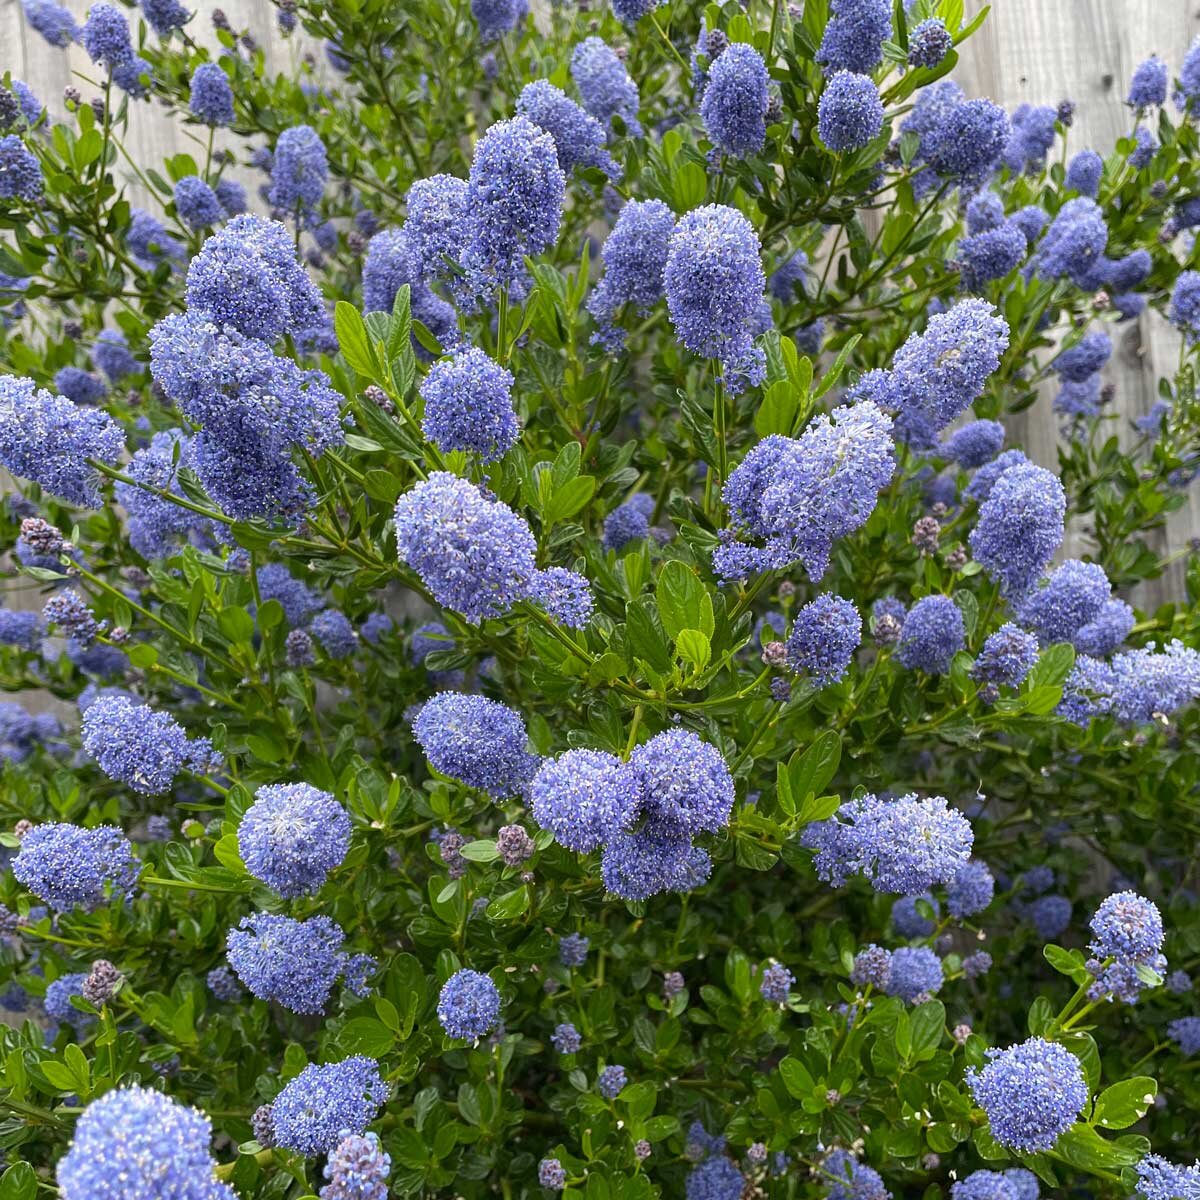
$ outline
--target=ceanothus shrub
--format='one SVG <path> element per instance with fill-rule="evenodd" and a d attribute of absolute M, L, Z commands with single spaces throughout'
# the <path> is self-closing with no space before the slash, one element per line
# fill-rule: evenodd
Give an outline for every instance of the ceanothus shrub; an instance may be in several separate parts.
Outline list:
<path fill-rule="evenodd" d="M 0 1156 L 0 1200 L 385 1200 L 389 1196 L 843 1200 L 1194 1197 L 1199 1073 L 1200 565 L 1172 519 L 1200 475 L 1199 46 L 1163 46 L 1121 85 L 1129 120 L 1116 145 L 1079 145 L 1069 99 L 1039 95 L 1009 111 L 945 77 L 977 24 L 949 0 L 724 3 L 275 0 L 289 66 L 276 74 L 250 35 L 209 4 L 21 2 L 25 35 L 92 60 L 60 97 L 0 70 L 0 542 L 8 584 L 0 608 Z M 1176 330 L 1154 397 L 1118 397 L 1114 348 L 1149 320 Z M 138 161 L 131 115 L 153 102 L 178 131 L 166 161 Z M 1050 454 L 1022 446 L 1015 415 L 1037 405 L 1059 431 Z"/>

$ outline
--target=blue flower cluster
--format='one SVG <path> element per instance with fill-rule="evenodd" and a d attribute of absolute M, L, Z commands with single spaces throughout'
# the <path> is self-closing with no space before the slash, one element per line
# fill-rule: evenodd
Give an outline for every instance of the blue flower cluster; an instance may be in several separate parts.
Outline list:
<path fill-rule="evenodd" d="M 714 550 L 714 571 L 727 580 L 741 579 L 764 569 L 783 569 L 799 560 L 811 578 L 818 581 L 826 570 L 834 542 L 864 525 L 874 509 L 880 492 L 892 478 L 895 464 L 891 419 L 868 399 L 815 417 L 797 440 L 772 434 L 753 448 L 725 483 L 723 494 L 733 532 L 765 541 L 763 548 L 731 539 Z"/>
<path fill-rule="evenodd" d="M 532 775 L 537 759 L 526 750 L 528 734 L 522 717 L 511 708 L 485 697 L 450 691 L 438 693 L 422 706 L 413 723 L 413 733 L 434 768 L 441 773 L 501 800 L 521 792 Z"/>
<path fill-rule="evenodd" d="M 728 823 L 734 797 L 733 782 L 720 752 L 688 730 L 671 728 L 636 747 L 627 763 L 605 752 L 582 749 L 570 750 L 540 766 L 529 789 L 534 819 L 567 848 L 584 854 L 604 847 L 601 869 L 607 890 L 626 899 L 644 899 L 667 890 L 687 891 L 706 880 L 712 865 L 706 852 L 692 845 L 692 838 L 701 832 L 716 832 Z"/>
<path fill-rule="evenodd" d="M 318 1014 L 324 1011 L 337 978 L 343 978 L 346 987 L 357 995 L 367 994 L 366 977 L 375 969 L 374 959 L 367 955 L 351 955 L 342 949 L 345 935 L 338 925 L 320 913 L 302 921 L 279 914 L 257 913 L 245 917 L 227 934 L 227 957 L 232 970 L 251 993 L 262 1000 L 273 1001 L 299 1014 Z"/>
<path fill-rule="evenodd" d="M 120 830 L 112 826 L 88 828 L 66 823 L 49 823 L 35 826 L 24 835 L 11 868 L 15 878 L 55 911 L 66 911 L 78 906 L 88 910 L 103 904 L 109 895 L 122 896 L 134 888 L 142 866 L 130 843 Z"/>
<path fill-rule="evenodd" d="M 802 836 L 802 844 L 816 851 L 814 862 L 819 876 L 836 887 L 843 886 L 851 875 L 863 874 L 877 891 L 912 896 L 937 883 L 950 883 L 968 862 L 974 839 L 969 821 L 941 797 L 918 798 L 914 793 L 893 800 L 869 794 L 843 804 L 833 818 L 807 826 Z"/>
<path fill-rule="evenodd" d="M 1086 965 L 1095 977 L 1087 995 L 1092 999 L 1110 997 L 1133 1004 L 1147 984 L 1145 971 L 1160 977 L 1166 973 L 1166 959 L 1162 952 L 1164 934 L 1161 914 L 1153 902 L 1131 891 L 1110 894 L 1101 904 L 1089 922 L 1093 935 L 1089 947 L 1092 957 Z"/>
<path fill-rule="evenodd" d="M 205 1115 L 155 1090 L 134 1086 L 111 1090 L 87 1106 L 76 1123 L 70 1148 L 58 1164 L 56 1177 L 62 1200 L 161 1200 L 166 1194 L 181 1200 L 236 1200 L 234 1189 L 217 1178 L 211 1150 L 211 1123 Z"/>
<path fill-rule="evenodd" d="M 1089 1092 L 1080 1061 L 1061 1045 L 1036 1037 L 1003 1050 L 987 1051 L 988 1063 L 981 1069 L 969 1068 L 965 1080 L 976 1101 L 985 1111 L 993 1138 L 1003 1146 L 1024 1153 L 1051 1150 L 1060 1136 L 1076 1121 L 1088 1100 Z"/>
<path fill-rule="evenodd" d="M 754 344 L 765 287 L 760 245 L 753 226 L 738 210 L 720 205 L 709 205 L 691 211 L 680 219 L 670 239 L 663 278 L 669 315 L 680 342 L 693 353 L 720 361 L 726 386 L 733 392 L 762 381 L 765 370 L 764 352 Z"/>
<path fill-rule="evenodd" d="M 488 976 L 476 971 L 464 968 L 459 970 L 446 981 L 440 992 L 437 1007 L 438 1020 L 449 1037 L 475 1041 L 489 1033 L 499 1021 L 501 999 L 497 987 Z"/>
<path fill-rule="evenodd" d="M 255 794 L 255 802 L 244 814 L 238 829 L 238 845 L 241 856 L 249 872 L 284 897 L 291 898 L 315 891 L 325 882 L 327 874 L 341 864 L 349 847 L 351 829 L 349 813 L 328 793 L 302 783 L 263 786 Z"/>
<path fill-rule="evenodd" d="M 308 1156 L 333 1152 L 348 1135 L 361 1136 L 387 1099 L 388 1089 L 380 1074 L 377 1062 L 365 1056 L 358 1055 L 325 1065 L 309 1064 L 283 1088 L 270 1107 L 275 1145 Z"/>
<path fill-rule="evenodd" d="M 189 739 L 183 728 L 168 714 L 134 702 L 122 696 L 101 696 L 84 713 L 81 735 L 84 749 L 109 778 L 124 783 L 143 795 L 156 795 L 167 791 L 182 771 L 204 774 L 221 763 L 207 738 Z"/>
<path fill-rule="evenodd" d="M 36 388 L 30 379 L 8 375 L 0 377 L 0 464 L 17 477 L 33 480 L 47 491 L 76 506 L 98 508 L 101 504 L 96 472 L 88 460 L 114 465 L 124 450 L 124 435 L 108 414 L 96 409 L 79 407 L 67 398 Z"/>

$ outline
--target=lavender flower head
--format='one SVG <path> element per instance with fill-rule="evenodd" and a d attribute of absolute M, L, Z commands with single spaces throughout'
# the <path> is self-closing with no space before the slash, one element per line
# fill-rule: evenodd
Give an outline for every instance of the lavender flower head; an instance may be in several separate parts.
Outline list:
<path fill-rule="evenodd" d="M 62 1200 L 159 1200 L 168 1194 L 183 1200 L 237 1200 L 233 1189 L 217 1179 L 211 1151 L 211 1125 L 208 1117 L 160 1092 L 135 1086 L 113 1089 L 88 1105 L 76 1122 L 71 1145 L 56 1167 L 56 1178 Z"/>
<path fill-rule="evenodd" d="M 180 29 L 190 21 L 192 14 L 175 0 L 141 0 L 141 7 L 147 23 L 160 38 L 166 38 L 176 29 Z"/>
<path fill-rule="evenodd" d="M 1005 431 L 1000 422 L 992 420 L 974 420 L 953 431 L 943 442 L 940 453 L 945 457 L 955 460 L 964 469 L 978 468 L 999 454 L 1003 446 Z"/>
<path fill-rule="evenodd" d="M 139 370 L 138 363 L 130 351 L 126 338 L 118 330 L 106 329 L 99 334 L 91 350 L 92 364 L 113 382 L 117 381 L 126 376 L 136 374 Z"/>
<path fill-rule="evenodd" d="M 67 911 L 78 906 L 91 910 L 102 904 L 110 892 L 117 895 L 131 891 L 135 885 L 141 866 L 128 840 L 117 827 L 105 826 L 90 829 L 66 823 L 48 823 L 34 826 L 22 839 L 18 853 L 11 865 L 14 877 L 55 911 Z"/>
<path fill-rule="evenodd" d="M 579 748 L 569 750 L 556 758 L 545 761 L 539 769 L 530 786 L 531 812 L 540 826 L 551 831 L 561 845 L 581 853 L 588 853 L 606 844 L 617 834 L 629 828 L 637 815 L 640 798 L 636 778 L 631 768 L 613 755 L 604 752 Z"/>
<path fill-rule="evenodd" d="M 1200 1195 L 1200 1160 L 1191 1166 L 1177 1166 L 1160 1155 L 1148 1154 L 1136 1166 L 1138 1181 L 1136 1187 L 1137 1194 L 1147 1200 L 1191 1200 Z"/>
<path fill-rule="evenodd" d="M 675 835 L 659 835 L 651 831 L 641 830 L 635 833 L 619 833 L 609 841 L 605 848 L 601 865 L 602 879 L 608 891 L 626 900 L 644 900 L 667 890 L 676 890 L 691 866 L 692 847 L 689 838 Z"/>
<path fill-rule="evenodd" d="M 227 958 L 230 966 L 247 989 L 259 999 L 276 1002 L 295 1013 L 318 1014 L 324 1011 L 336 980 L 342 976 L 350 990 L 366 994 L 365 977 L 375 964 L 368 955 L 350 955 L 343 950 L 344 932 L 330 918 L 319 914 L 301 921 L 280 914 L 257 913 L 243 917 L 238 926 L 229 930 L 227 937 Z"/>
<path fill-rule="evenodd" d="M 904 938 L 925 938 L 934 932 L 936 918 L 940 917 L 941 907 L 938 900 L 929 891 L 920 894 L 902 897 L 893 903 L 891 911 L 891 921 L 897 935 Z M 933 917 L 926 917 L 920 905 L 928 906 Z"/>
<path fill-rule="evenodd" d="M 218 223 L 224 218 L 225 214 L 220 202 L 212 188 L 195 174 L 181 178 L 175 185 L 173 199 L 178 216 L 190 229 L 200 231 Z"/>
<path fill-rule="evenodd" d="M 525 86 L 517 100 L 516 113 L 549 134 L 554 141 L 558 163 L 564 173 L 580 168 L 597 168 L 611 179 L 619 179 L 622 170 L 605 148 L 606 130 L 601 123 L 548 81 L 539 80 Z"/>
<path fill-rule="evenodd" d="M 963 288 L 973 292 L 983 291 L 988 282 L 1004 278 L 1024 260 L 1027 252 L 1027 242 L 1024 232 L 1015 222 L 1007 221 L 997 227 L 963 239 L 958 246 L 957 256 Z"/>
<path fill-rule="evenodd" d="M 663 4 L 667 0 L 612 0 L 613 12 L 622 23 L 628 26 L 633 26 L 645 15 Z"/>
<path fill-rule="evenodd" d="M 688 729 L 668 729 L 635 748 L 629 762 L 640 789 L 642 812 L 647 820 L 646 831 L 655 837 L 687 837 L 703 831 L 716 832 L 728 823 L 734 799 L 734 788 L 727 764 L 719 751 Z"/>
<path fill-rule="evenodd" d="M 729 544 L 714 552 L 714 569 L 725 578 L 743 578 L 752 570 L 787 567 L 799 559 L 812 579 L 819 580 L 825 572 L 834 542 L 862 526 L 875 508 L 880 490 L 889 482 L 895 469 L 891 420 L 871 401 L 862 401 L 815 417 L 798 440 L 771 435 L 753 448 L 725 484 L 722 495 L 735 531 L 765 540 L 765 548 L 750 547 L 749 561 L 728 560 Z M 748 549 L 741 543 L 731 543 L 734 548 Z"/>
<path fill-rule="evenodd" d="M 795 980 L 793 973 L 781 964 L 773 963 L 764 969 L 760 983 L 759 991 L 763 999 L 770 1003 L 781 1004 L 786 1004 L 793 984 Z"/>
<path fill-rule="evenodd" d="M 207 738 L 189 739 L 183 729 L 170 715 L 130 701 L 122 696 L 102 696 L 89 707 L 82 718 L 82 746 L 106 775 L 144 795 L 157 795 L 167 791 L 181 770 L 204 774 L 219 763 Z"/>
<path fill-rule="evenodd" d="M 882 129 L 884 117 L 884 107 L 877 87 L 870 76 L 839 70 L 827 82 L 818 105 L 818 130 L 821 140 L 829 150 L 838 153 L 860 149 L 878 137 Z"/>
<path fill-rule="evenodd" d="M 443 690 L 423 705 L 413 724 L 414 735 L 434 768 L 444 775 L 485 792 L 500 801 L 519 792 L 531 774 L 531 757 L 526 749 L 528 735 L 521 715 L 504 705 L 481 696 Z"/>
<path fill-rule="evenodd" d="M 189 111 L 202 122 L 211 126 L 229 126 L 234 120 L 234 101 L 232 88 L 227 75 L 218 63 L 203 63 L 195 69 L 190 82 Z"/>
<path fill-rule="evenodd" d="M 966 1082 L 975 1100 L 986 1112 L 993 1138 L 1007 1148 L 1025 1153 L 1050 1150 L 1066 1130 L 1076 1121 L 1088 1100 L 1088 1087 L 1079 1060 L 1062 1046 L 1036 1037 L 1005 1049 L 988 1051 L 989 1062 L 982 1070 L 968 1069 Z"/>
<path fill-rule="evenodd" d="M 323 884 L 328 873 L 341 864 L 350 845 L 350 814 L 329 794 L 303 783 L 262 786 L 255 792 L 255 803 L 246 810 L 238 829 L 239 852 L 249 872 L 287 899 L 315 891 Z"/>
<path fill-rule="evenodd" d="M 823 593 L 798 611 L 787 641 L 787 660 L 789 668 L 797 673 L 807 673 L 819 687 L 844 679 L 862 637 L 862 620 L 856 608 L 851 602 L 831 593 Z"/>
<path fill-rule="evenodd" d="M 699 109 L 710 139 L 719 150 L 734 157 L 744 158 L 761 150 L 765 142 L 766 114 L 768 103 L 768 72 L 761 55 L 748 43 L 738 42 L 729 45 L 710 66 L 708 83 Z"/>
<path fill-rule="evenodd" d="M 888 0 L 832 0 L 829 19 L 815 59 L 829 71 L 840 69 L 869 75 L 882 61 L 884 41 L 892 37 L 892 10 Z"/>
<path fill-rule="evenodd" d="M 271 1106 L 275 1145 L 311 1157 L 332 1151 L 348 1135 L 362 1135 L 388 1097 L 388 1089 L 380 1074 L 376 1060 L 359 1055 L 326 1065 L 310 1064 L 285 1086 Z"/>
<path fill-rule="evenodd" d="M 989 377 L 997 368 L 1009 342 L 1007 324 L 990 303 L 979 299 L 966 299 L 944 313 L 934 314 L 924 332 L 910 336 L 894 357 L 888 391 L 896 408 L 900 409 L 899 428 L 919 434 L 936 432 L 950 423 L 981 395 Z"/>
<path fill-rule="evenodd" d="M 229 325 L 247 337 L 273 342 L 287 332 L 294 336 L 318 323 L 325 309 L 319 293 L 297 259 L 292 236 L 283 224 L 245 213 L 229 221 L 220 231 L 207 239 L 188 269 L 186 297 L 189 313 L 204 316 L 219 326 Z"/>
<path fill-rule="evenodd" d="M 1038 246 L 1031 264 L 1036 274 L 1046 279 L 1067 277 L 1080 286 L 1085 286 L 1097 260 L 1103 256 L 1108 236 L 1108 229 L 1102 212 L 1095 201 L 1087 197 L 1080 197 L 1066 202 L 1054 218 Z"/>
<path fill-rule="evenodd" d="M 1002 593 L 1010 597 L 1023 595 L 1033 584 L 1050 561 L 1063 538 L 1066 497 L 1061 483 L 1055 475 L 1044 469 L 1030 464 L 1013 467 L 1002 474 L 981 506 L 977 522 L 968 539 L 973 556 L 1000 585 Z"/>
<path fill-rule="evenodd" d="M 420 385 L 420 394 L 424 402 L 422 429 L 426 438 L 444 452 L 463 450 L 477 454 L 484 463 L 502 458 L 520 437 L 520 425 L 513 408 L 511 391 L 514 381 L 513 374 L 476 347 L 471 347 L 451 357 L 436 362 Z"/>
<path fill-rule="evenodd" d="M 64 48 L 79 37 L 79 29 L 70 11 L 52 0 L 21 0 L 24 14 L 31 27 L 51 45 L 57 48 Z"/>
<path fill-rule="evenodd" d="M 273 208 L 307 222 L 311 220 L 322 198 L 328 174 L 327 157 L 325 147 L 318 134 L 310 126 L 302 124 L 282 131 L 276 142 L 271 171 L 271 184 L 268 199 Z"/>
<path fill-rule="evenodd" d="M 1059 566 L 1037 587 L 1028 592 L 1017 605 L 1017 614 L 1021 624 L 1033 630 L 1043 644 L 1073 640 L 1078 630 L 1096 619 L 1111 596 L 1111 584 L 1102 566 L 1069 558 Z"/>
<path fill-rule="evenodd" d="M 1161 976 L 1166 972 L 1166 959 L 1162 952 L 1164 936 L 1161 914 L 1153 902 L 1131 891 L 1123 891 L 1107 896 L 1089 922 L 1093 935 L 1089 947 L 1092 957 L 1087 964 L 1095 979 L 1088 993 L 1090 999 L 1112 996 L 1126 1003 L 1134 1003 L 1148 983 L 1141 976 L 1139 968 Z"/>
<path fill-rule="evenodd" d="M 953 46 L 953 39 L 942 18 L 932 17 L 919 22 L 909 33 L 908 63 L 917 68 L 934 68 L 942 62 Z"/>
<path fill-rule="evenodd" d="M 954 657 L 965 645 L 965 628 L 962 612 L 950 597 L 934 594 L 918 600 L 907 613 L 902 624 L 896 658 L 907 668 L 921 670 L 931 675 L 942 675 L 948 672 Z"/>
<path fill-rule="evenodd" d="M 850 979 L 858 987 L 871 986 L 879 990 L 885 989 L 890 972 L 891 954 L 888 950 L 871 943 L 858 953 L 853 960 Z"/>
<path fill-rule="evenodd" d="M 523 0 L 471 0 L 471 12 L 477 24 L 480 40 L 485 44 L 495 41 L 516 27 L 526 11 Z"/>
<path fill-rule="evenodd" d="M 524 116 L 518 116 L 490 127 L 476 145 L 468 180 L 465 241 L 460 262 L 467 275 L 463 299 L 475 305 L 500 287 L 511 289 L 525 278 L 524 257 L 536 255 L 552 246 L 558 235 L 565 195 L 565 177 L 554 138 Z"/>
<path fill-rule="evenodd" d="M 848 1150 L 835 1149 L 826 1156 L 821 1166 L 824 1174 L 832 1179 L 828 1186 L 826 1200 L 886 1200 L 890 1195 L 879 1173 L 870 1166 L 858 1162 Z"/>
<path fill-rule="evenodd" d="M 456 262 L 461 251 L 464 227 L 466 222 L 467 182 L 451 175 L 440 174 L 413 182 L 406 197 L 407 216 L 403 231 L 418 274 L 427 281 L 444 277 L 448 271 L 447 261 Z M 381 304 L 379 308 L 391 308 Z"/>
<path fill-rule="evenodd" d="M 576 572 L 560 567 L 552 567 L 535 573 L 530 592 L 530 599 L 539 605 L 552 619 L 570 628 L 583 628 L 590 622 L 595 606 L 595 599 L 589 582 L 586 577 Z"/>
<path fill-rule="evenodd" d="M 986 639 L 971 671 L 972 678 L 984 685 L 1019 687 L 1036 662 L 1038 655 L 1038 643 L 1035 637 L 1010 622 L 1003 625 Z"/>
<path fill-rule="evenodd" d="M 627 1081 L 627 1074 L 624 1067 L 617 1065 L 611 1065 L 604 1068 L 598 1077 L 597 1086 L 602 1096 L 610 1100 L 615 1098 L 625 1086 Z"/>
<path fill-rule="evenodd" d="M 869 794 L 843 804 L 834 818 L 812 824 L 805 829 L 801 844 L 816 851 L 814 864 L 820 878 L 840 888 L 852 874 L 862 873 L 878 892 L 911 895 L 924 892 L 936 883 L 950 883 L 969 859 L 974 837 L 967 819 L 940 797 L 919 798 L 913 793 L 892 801 Z"/>
<path fill-rule="evenodd" d="M 1096 198 L 1103 170 L 1103 158 L 1093 150 L 1084 150 L 1072 157 L 1068 165 L 1065 180 L 1066 187 L 1092 198 Z"/>
<path fill-rule="evenodd" d="M 364 1135 L 350 1134 L 343 1136 L 330 1155 L 324 1170 L 324 1176 L 328 1181 L 319 1194 L 321 1200 L 387 1200 L 388 1194 L 387 1179 L 390 1172 L 391 1158 L 381 1148 L 378 1137 L 373 1131 Z"/>
<path fill-rule="evenodd" d="M 437 1007 L 438 1020 L 449 1037 L 474 1041 L 486 1035 L 498 1023 L 500 1007 L 500 995 L 496 986 L 488 976 L 476 971 L 464 968 L 459 970 L 446 981 L 440 992 Z"/>
<path fill-rule="evenodd" d="M 102 502 L 94 469 L 87 463 L 90 458 L 114 465 L 124 450 L 124 437 L 121 430 L 104 411 L 78 407 L 67 399 L 36 388 L 31 380 L 13 376 L 0 376 L 0 464 L 17 477 L 30 479 L 71 505 L 98 509 Z"/>
<path fill-rule="evenodd" d="M 1136 67 L 1131 77 L 1126 103 L 1132 107 L 1139 109 L 1163 105 L 1167 97 L 1169 77 L 1169 66 L 1156 55 L 1152 55 Z"/>
<path fill-rule="evenodd" d="M 959 919 L 982 912 L 990 904 L 994 894 L 995 881 L 986 863 L 973 859 L 961 867 L 947 886 L 947 910 L 952 917 Z"/>
<path fill-rule="evenodd" d="M 1193 344 L 1200 340 L 1200 272 L 1192 270 L 1180 271 L 1171 294 L 1168 316 L 1172 324 L 1183 333 L 1188 343 Z"/>
<path fill-rule="evenodd" d="M 693 210 L 680 219 L 670 240 L 664 279 L 669 314 L 678 338 L 691 353 L 721 361 L 726 384 L 732 392 L 761 381 L 765 372 L 765 353 L 753 344 L 765 286 L 758 239 L 751 223 L 737 210 L 717 204 Z"/>
<path fill-rule="evenodd" d="M 944 979 L 942 963 L 936 953 L 927 947 L 901 947 L 891 953 L 888 976 L 884 990 L 890 995 L 897 996 L 908 1003 L 920 1003 L 940 990 Z"/>
<path fill-rule="evenodd" d="M 618 349 L 624 344 L 625 332 L 614 325 L 615 319 L 622 305 L 630 304 L 640 313 L 647 313 L 664 296 L 664 277 L 670 240 L 675 227 L 674 213 L 660 200 L 631 201 L 625 204 L 600 251 L 606 272 L 587 301 L 587 309 L 595 319 L 599 328 L 593 339 L 609 349 Z"/>
<path fill-rule="evenodd" d="M 570 70 L 585 109 L 607 128 L 614 117 L 620 117 L 630 135 L 640 135 L 641 128 L 637 118 L 640 102 L 637 86 L 630 77 L 624 64 L 611 47 L 598 37 L 590 36 L 575 46 L 571 57 Z"/>
<path fill-rule="evenodd" d="M 444 472 L 435 472 L 397 500 L 395 512 L 396 541 L 400 561 L 415 570 L 438 602 L 476 624 L 486 618 L 500 615 L 528 595 L 535 570 L 536 543 L 526 521 L 500 501 L 489 499 L 471 482 Z"/>
<path fill-rule="evenodd" d="M 0 138 L 0 199 L 15 198 L 31 202 L 41 198 L 44 186 L 42 172 L 38 160 L 27 148 L 19 136 L 12 134 Z"/>
<path fill-rule="evenodd" d="M 104 0 L 90 5 L 87 18 L 78 39 L 94 63 L 105 66 L 112 72 L 131 60 L 134 56 L 127 19 L 122 11 Z"/>

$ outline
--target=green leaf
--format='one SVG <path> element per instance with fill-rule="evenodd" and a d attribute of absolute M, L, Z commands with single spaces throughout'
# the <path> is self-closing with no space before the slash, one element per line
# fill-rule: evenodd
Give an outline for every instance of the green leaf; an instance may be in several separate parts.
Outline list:
<path fill-rule="evenodd" d="M 642 659 L 658 672 L 669 672 L 673 664 L 673 657 L 655 601 L 647 595 L 626 604 L 626 627 L 630 651 L 633 657 Z"/>
<path fill-rule="evenodd" d="M 1070 978 L 1077 984 L 1081 984 L 1091 977 L 1081 953 L 1077 950 L 1069 951 L 1053 943 L 1044 946 L 1043 955 L 1054 970 Z"/>
<path fill-rule="evenodd" d="M 379 382 L 380 367 L 363 318 L 357 309 L 347 301 L 337 301 L 334 314 L 334 326 L 340 349 L 348 364 L 359 374 Z"/>
<path fill-rule="evenodd" d="M 686 161 L 673 172 L 672 183 L 673 206 L 678 213 L 684 213 L 702 204 L 706 195 L 708 183 L 706 173 L 699 163 L 692 161 Z"/>
<path fill-rule="evenodd" d="M 350 1054 L 362 1054 L 377 1059 L 390 1053 L 396 1042 L 395 1034 L 382 1022 L 372 1017 L 354 1017 L 347 1022 L 338 1036 L 338 1043 Z"/>
<path fill-rule="evenodd" d="M 688 628 L 680 631 L 676 638 L 676 652 L 680 658 L 691 664 L 697 674 L 707 666 L 711 657 L 711 646 L 708 636 L 697 630 Z"/>
<path fill-rule="evenodd" d="M 944 1005 L 939 1001 L 931 1000 L 913 1009 L 909 1015 L 911 1034 L 911 1048 L 907 1056 L 912 1061 L 922 1061 L 932 1058 L 943 1037 L 946 1019 Z"/>
<path fill-rule="evenodd" d="M 543 523 L 548 528 L 558 522 L 575 515 L 589 503 L 596 491 L 596 479 L 591 476 L 577 476 L 554 490 L 543 511 Z"/>
<path fill-rule="evenodd" d="M 1040 687 L 1058 687 L 1064 683 L 1074 664 L 1075 652 L 1073 647 L 1066 643 L 1056 643 L 1046 647 L 1040 652 L 1038 660 L 1028 676 L 1026 689 L 1032 691 Z"/>
<path fill-rule="evenodd" d="M 763 400 L 754 418 L 754 429 L 761 438 L 771 434 L 790 435 L 799 409 L 799 398 L 796 390 L 790 380 L 778 380 L 766 386 L 763 392 Z"/>
<path fill-rule="evenodd" d="M 460 852 L 461 856 L 471 861 L 487 863 L 499 859 L 495 841 L 488 839 L 472 841 L 463 846 Z"/>
<path fill-rule="evenodd" d="M 677 638 L 684 629 L 699 630 L 711 638 L 715 628 L 712 601 L 696 572 L 679 560 L 670 560 L 663 567 L 656 584 L 656 600 L 663 627 L 669 637 Z"/>
<path fill-rule="evenodd" d="M 493 920 L 500 921 L 512 920 L 521 915 L 527 907 L 529 902 L 528 889 L 522 886 L 507 893 L 497 898 L 490 903 L 486 911 L 488 917 Z"/>
<path fill-rule="evenodd" d="M 1107 1141 L 1099 1135 L 1095 1129 L 1082 1123 L 1077 1123 L 1060 1136 L 1054 1147 L 1055 1153 L 1069 1163 L 1085 1171 L 1102 1172 L 1136 1164 L 1142 1155 L 1130 1149 Z"/>
<path fill-rule="evenodd" d="M 1092 1116 L 1092 1123 L 1108 1129 L 1124 1129 L 1141 1119 L 1153 1102 L 1157 1091 L 1157 1082 L 1152 1077 L 1138 1076 L 1115 1084 L 1106 1089 L 1097 1097 Z"/>
<path fill-rule="evenodd" d="M 789 1094 L 796 1099 L 808 1099 L 813 1095 L 815 1087 L 815 1081 L 804 1065 L 797 1059 L 788 1055 L 779 1062 L 779 1070 L 785 1086 Z"/>
<path fill-rule="evenodd" d="M 850 355 L 861 339 L 861 335 L 856 334 L 850 338 L 842 348 L 829 370 L 825 373 L 817 384 L 813 394 L 814 399 L 819 399 L 835 386 L 845 368 L 846 363 Z"/>
<path fill-rule="evenodd" d="M 254 632 L 254 621 L 246 611 L 240 608 L 231 607 L 223 609 L 218 615 L 217 620 L 218 627 L 231 644 L 248 644 L 252 639 Z"/>
<path fill-rule="evenodd" d="M 841 737 L 831 729 L 819 734 L 802 754 L 788 764 L 789 780 L 793 796 L 802 803 L 807 796 L 821 793 L 832 779 L 840 762 L 841 752 Z"/>
<path fill-rule="evenodd" d="M 37 1190 L 37 1178 L 32 1167 L 27 1162 L 19 1162 L 8 1168 L 0 1179 L 0 1200 L 34 1200 Z"/>
<path fill-rule="evenodd" d="M 761 871 L 769 870 L 778 860 L 778 853 L 760 845 L 749 837 L 739 837 L 736 842 L 735 858 L 737 863 L 752 870 Z"/>

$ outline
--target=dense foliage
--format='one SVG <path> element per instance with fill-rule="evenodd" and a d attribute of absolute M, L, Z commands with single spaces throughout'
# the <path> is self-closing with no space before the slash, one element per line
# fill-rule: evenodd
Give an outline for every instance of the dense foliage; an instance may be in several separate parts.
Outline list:
<path fill-rule="evenodd" d="M 295 66 L 272 77 L 260 49 L 218 11 L 194 15 L 171 0 L 69 11 L 51 0 L 22 0 L 28 28 L 92 64 L 62 99 L 0 74 L 0 462 L 11 476 L 0 531 L 12 568 L 0 621 L 0 687 L 69 701 L 70 719 L 1 704 L 0 1043 L 0 1200 L 200 1200 L 443 1196 L 932 1197 L 1197 1197 L 1199 861 L 1200 568 L 1186 561 L 1186 593 L 1152 613 L 1136 607 L 1138 584 L 1163 575 L 1162 527 L 1199 471 L 1200 44 L 1140 65 L 1129 84 L 1129 132 L 1107 156 L 1069 144 L 1070 102 L 1005 111 L 948 80 L 970 22 L 960 0 L 552 4 L 519 0 L 277 0 Z M 1134 427 L 1119 427 L 1105 373 L 1116 325 L 1153 317 L 1179 330 L 1179 365 Z M 1051 402 L 1062 420 L 1057 463 L 1032 463 L 1005 432 L 1012 413 Z M 136 108 L 152 102 L 177 118 L 178 154 L 138 163 L 125 145 Z"/>

